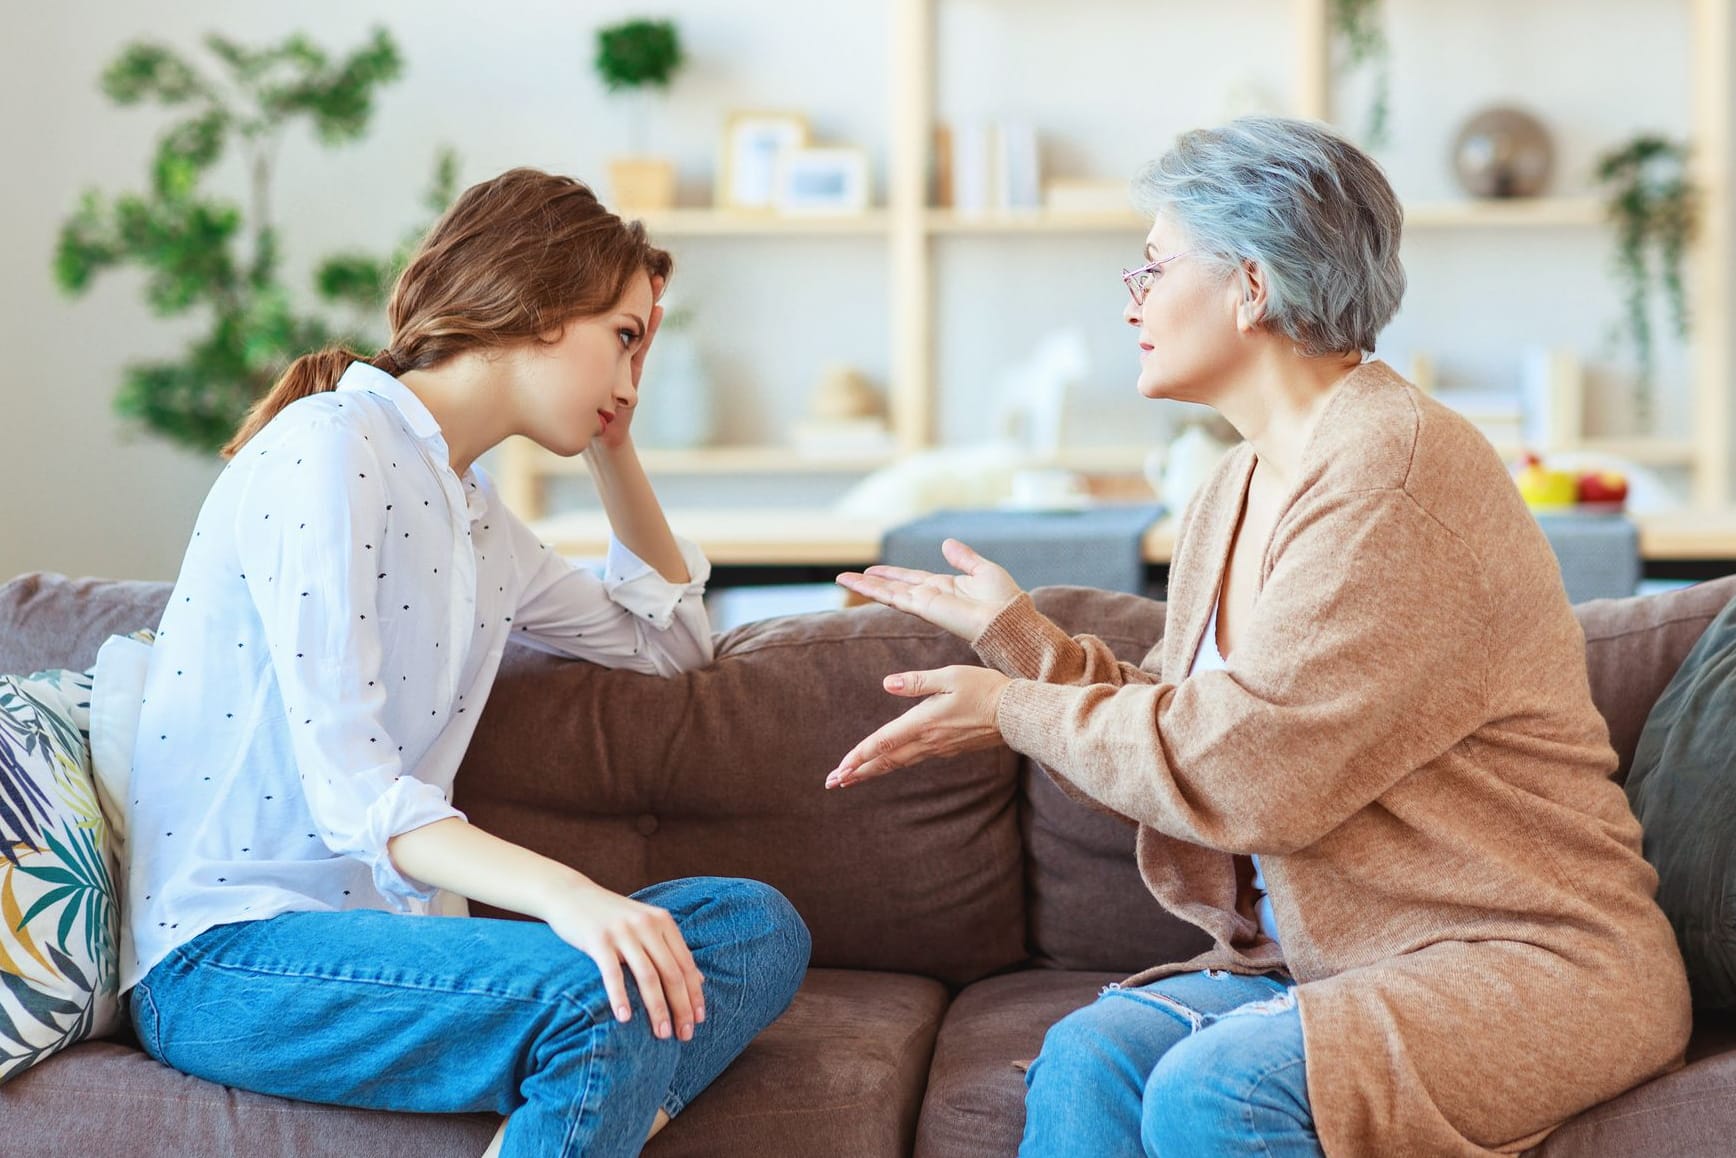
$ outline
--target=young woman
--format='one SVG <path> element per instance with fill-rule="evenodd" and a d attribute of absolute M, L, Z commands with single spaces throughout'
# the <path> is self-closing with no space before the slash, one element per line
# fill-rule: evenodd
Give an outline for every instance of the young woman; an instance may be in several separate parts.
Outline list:
<path fill-rule="evenodd" d="M 790 1002 L 807 965 L 808 932 L 785 899 L 761 883 L 720 879 L 680 880 L 619 897 L 572 869 L 472 827 L 448 798 L 509 638 L 558 654 L 665 675 L 708 664 L 713 651 L 701 594 L 710 567 L 695 547 L 672 536 L 636 455 L 629 430 L 671 260 L 571 179 L 520 168 L 467 190 L 433 229 L 396 285 L 390 307 L 391 344 L 369 361 L 336 349 L 300 358 L 249 415 L 201 512 L 152 652 L 133 772 L 127 929 L 121 962 L 134 1024 L 148 1053 L 179 1070 L 243 1089 L 327 1103 L 416 1111 L 495 1111 L 509 1116 L 492 1149 L 508 1155 L 629 1155 L 698 1093 Z M 603 578 L 558 557 L 506 508 L 476 458 L 515 433 L 565 456 L 586 451 L 615 534 Z M 533 916 L 537 921 L 416 919 L 440 910 L 437 890 Z"/>
<path fill-rule="evenodd" d="M 1471 425 L 1366 356 L 1403 296 L 1400 205 L 1376 164 L 1313 123 L 1256 117 L 1185 136 L 1136 185 L 1154 218 L 1124 318 L 1139 332 L 1141 394 L 1212 405 L 1246 437 L 1185 514 L 1171 568 L 1165 640 L 1138 666 L 1118 662 L 1101 640 L 1069 637 L 1036 611 L 1005 571 L 952 542 L 953 577 L 883 569 L 840 577 L 849 588 L 955 631 L 991 666 L 890 676 L 890 691 L 929 699 L 849 752 L 827 782 L 841 787 L 926 758 L 1004 742 L 1039 761 L 1075 795 L 1139 823 L 1139 867 L 1167 910 L 1212 934 L 1212 950 L 1132 977 L 1052 1027 L 1029 1074 L 1023 1155 L 1477 1155 L 1523 1151 L 1571 1115 L 1679 1064 L 1691 1029 L 1687 979 L 1625 796 L 1609 777 L 1617 762 L 1590 694 L 1581 637 L 1548 545 L 1491 447 Z"/>

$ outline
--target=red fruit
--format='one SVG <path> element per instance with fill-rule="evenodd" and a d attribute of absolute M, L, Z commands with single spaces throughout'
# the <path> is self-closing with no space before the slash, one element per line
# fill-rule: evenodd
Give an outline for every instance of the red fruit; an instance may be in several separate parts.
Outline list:
<path fill-rule="evenodd" d="M 1620 472 L 1606 470 L 1581 473 L 1578 484 L 1579 489 L 1578 500 L 1582 503 L 1614 505 L 1624 503 L 1628 494 L 1628 481 Z"/>

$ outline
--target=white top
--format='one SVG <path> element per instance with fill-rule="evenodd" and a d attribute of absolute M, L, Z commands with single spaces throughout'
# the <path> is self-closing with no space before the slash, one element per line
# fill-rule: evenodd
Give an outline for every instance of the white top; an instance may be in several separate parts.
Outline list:
<path fill-rule="evenodd" d="M 675 586 L 615 541 L 602 576 L 557 555 L 505 507 L 481 468 L 458 477 L 434 416 L 398 379 L 363 362 L 347 369 L 336 390 L 297 400 L 266 425 L 223 470 L 204 503 L 150 656 L 131 774 L 126 922 L 121 950 L 121 985 L 128 989 L 170 951 L 213 925 L 292 911 L 374 909 L 426 914 L 436 891 L 397 872 L 386 851 L 390 837 L 460 813 L 449 803 L 453 781 L 497 672 L 508 637 L 557 654 L 664 676 L 710 663 L 713 643 L 702 595 L 711 567 L 694 545 L 678 539 L 692 581 Z"/>
<path fill-rule="evenodd" d="M 1194 675 L 1209 671 L 1226 670 L 1228 665 L 1216 642 L 1218 623 L 1218 605 L 1214 604 L 1211 620 L 1207 627 L 1189 674 Z M 1273 909 L 1268 895 L 1259 856 L 1251 856 L 1255 874 L 1253 884 L 1257 893 L 1256 914 L 1262 931 L 1276 943 L 1279 939 Z"/>

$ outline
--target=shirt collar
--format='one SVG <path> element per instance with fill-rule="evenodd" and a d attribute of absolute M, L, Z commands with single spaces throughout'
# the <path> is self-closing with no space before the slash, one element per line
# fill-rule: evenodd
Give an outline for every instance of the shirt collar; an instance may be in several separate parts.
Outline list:
<path fill-rule="evenodd" d="M 414 435 L 430 446 L 430 458 L 452 478 L 448 446 L 436 419 L 419 397 L 394 376 L 359 359 L 346 369 L 335 389 L 340 392 L 363 391 L 373 393 L 393 403 L 405 419 Z M 487 504 L 478 483 L 474 465 L 458 480 L 471 520 L 476 521 L 485 511 Z"/>
<path fill-rule="evenodd" d="M 368 391 L 391 401 L 402 414 L 417 437 L 423 439 L 439 438 L 444 443 L 443 435 L 436 419 L 421 400 L 395 377 L 364 361 L 355 361 L 345 370 L 336 387 L 338 391 Z"/>

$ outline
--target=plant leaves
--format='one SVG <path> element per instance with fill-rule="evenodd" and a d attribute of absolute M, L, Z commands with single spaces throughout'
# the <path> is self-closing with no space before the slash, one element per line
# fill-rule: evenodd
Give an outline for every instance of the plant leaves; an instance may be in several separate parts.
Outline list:
<path fill-rule="evenodd" d="M 55 904 L 79 892 L 81 887 L 76 885 L 64 885 L 49 891 L 38 898 L 24 914 L 20 921 L 12 927 L 14 931 L 22 933 L 38 915 L 51 908 Z"/>

